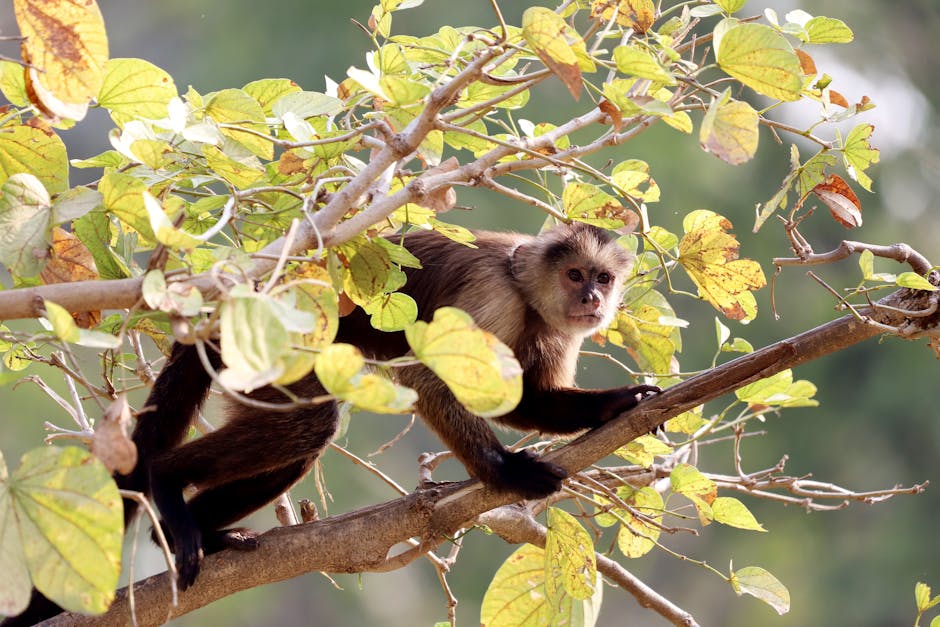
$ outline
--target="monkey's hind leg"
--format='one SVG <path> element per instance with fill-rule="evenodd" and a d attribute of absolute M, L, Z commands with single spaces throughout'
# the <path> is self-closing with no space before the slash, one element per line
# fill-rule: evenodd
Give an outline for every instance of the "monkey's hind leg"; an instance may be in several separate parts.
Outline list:
<path fill-rule="evenodd" d="M 203 551 L 218 551 L 233 543 L 252 543 L 237 532 L 218 532 L 219 528 L 256 510 L 274 499 L 303 476 L 334 435 L 337 423 L 335 406 L 327 404 L 281 413 L 242 412 L 218 430 L 166 453 L 154 461 L 151 470 L 152 493 L 166 529 L 172 538 L 181 588 L 185 590 L 196 580 Z M 195 485 L 201 491 L 188 503 L 183 499 L 183 490 L 189 485 Z"/>

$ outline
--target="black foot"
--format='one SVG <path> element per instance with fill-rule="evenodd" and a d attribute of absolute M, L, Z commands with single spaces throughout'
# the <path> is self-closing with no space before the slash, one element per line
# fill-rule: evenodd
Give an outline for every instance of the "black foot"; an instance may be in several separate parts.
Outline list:
<path fill-rule="evenodd" d="M 258 533 L 246 528 L 231 528 L 204 534 L 203 543 L 203 550 L 205 554 L 211 554 L 228 548 L 241 551 L 248 551 L 256 549 L 260 544 Z"/>
<path fill-rule="evenodd" d="M 568 475 L 565 469 L 555 464 L 538 459 L 536 455 L 528 450 L 512 452 L 506 451 L 503 456 L 498 475 L 492 483 L 495 488 L 517 492 L 527 499 L 534 499 L 543 498 L 559 490 L 562 482 Z"/>
<path fill-rule="evenodd" d="M 192 533 L 188 533 L 182 538 L 174 538 L 174 551 L 176 558 L 176 565 L 178 576 L 178 587 L 184 591 L 192 586 L 198 576 L 203 555 L 201 543 L 201 535 L 197 530 Z"/>
<path fill-rule="evenodd" d="M 641 385 L 633 386 L 630 391 L 636 395 L 639 400 L 661 393 L 663 391 L 659 386 L 643 384 Z"/>

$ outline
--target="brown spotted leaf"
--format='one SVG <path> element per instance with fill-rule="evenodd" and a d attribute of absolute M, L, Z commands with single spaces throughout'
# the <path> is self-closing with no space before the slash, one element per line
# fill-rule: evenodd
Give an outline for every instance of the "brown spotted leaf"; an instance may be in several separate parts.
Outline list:
<path fill-rule="evenodd" d="M 697 287 L 701 297 L 706 300 L 728 317 L 735 320 L 751 320 L 756 317 L 757 309 L 753 291 L 764 287 L 766 280 L 760 266 L 756 261 L 738 258 L 739 243 L 733 235 L 727 232 L 732 224 L 725 218 L 708 210 L 699 210 L 688 214 L 683 223 L 685 234 L 679 242 L 679 261 Z"/>
<path fill-rule="evenodd" d="M 550 71 L 560 78 L 575 99 L 579 98 L 582 84 L 581 75 L 581 65 L 586 55 L 584 43 L 577 34 L 573 33 L 562 17 L 549 9 L 537 6 L 528 8 L 524 13 L 522 19 L 523 35 L 529 45 Z M 582 53 L 580 58 L 578 52 Z"/>
<path fill-rule="evenodd" d="M 644 34 L 649 30 L 655 20 L 655 7 L 652 0 L 594 0 L 591 5 L 591 18 L 599 17 L 606 22 L 614 18 L 619 25 L 632 29 L 639 34 Z"/>
<path fill-rule="evenodd" d="M 855 193 L 843 179 L 837 175 L 831 173 L 825 181 L 813 188 L 813 192 L 818 196 L 829 209 L 834 219 L 846 228 L 856 228 L 862 225 L 861 205 Z"/>
<path fill-rule="evenodd" d="M 96 280 L 100 278 L 92 255 L 86 246 L 75 236 L 59 227 L 54 227 L 52 234 L 53 240 L 49 259 L 40 273 L 40 277 L 44 284 L 66 283 L 90 280 Z M 97 325 L 101 318 L 101 312 L 97 311 L 71 312 L 76 323 L 79 327 L 87 329 Z"/>
<path fill-rule="evenodd" d="M 102 83 L 104 67 L 108 57 L 108 43 L 102 16 L 95 0 L 14 0 L 14 10 L 17 22 L 25 38 L 22 46 L 24 59 L 33 66 L 28 75 L 27 91 L 38 107 L 54 116 L 81 119 L 88 102 L 97 94 Z"/>

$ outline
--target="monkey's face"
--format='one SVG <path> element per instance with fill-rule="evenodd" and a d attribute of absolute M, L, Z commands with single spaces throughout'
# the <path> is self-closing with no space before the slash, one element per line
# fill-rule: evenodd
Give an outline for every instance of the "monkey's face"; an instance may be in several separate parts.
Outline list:
<path fill-rule="evenodd" d="M 563 318 L 565 327 L 574 333 L 586 336 L 609 324 L 616 310 L 616 304 L 620 291 L 619 286 L 612 273 L 602 268 L 570 265 L 562 268 L 558 274 L 558 291 L 563 297 L 557 301 L 559 309 L 557 318 Z"/>

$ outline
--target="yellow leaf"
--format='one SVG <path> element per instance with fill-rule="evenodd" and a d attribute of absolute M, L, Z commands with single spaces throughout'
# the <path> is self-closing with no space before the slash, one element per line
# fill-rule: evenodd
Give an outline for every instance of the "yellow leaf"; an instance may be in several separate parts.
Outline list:
<path fill-rule="evenodd" d="M 102 16 L 95 0 L 14 0 L 14 9 L 18 25 L 24 37 L 23 56 L 32 66 L 29 78 L 40 98 L 36 104 L 44 109 L 55 101 L 70 105 L 84 105 L 97 94 L 102 82 L 104 66 L 108 57 L 108 43 Z M 53 101 L 42 98 L 48 92 Z"/>
<path fill-rule="evenodd" d="M 631 231 L 639 222 L 638 216 L 630 209 L 624 206 L 618 200 L 601 190 L 597 186 L 586 183 L 572 182 L 567 185 L 563 191 L 562 200 L 567 216 L 579 221 L 609 229 L 620 229 L 628 225 Z"/>
<path fill-rule="evenodd" d="M 766 530 L 740 500 L 732 497 L 717 497 L 711 505 L 714 518 L 715 521 L 726 525 L 742 529 L 766 532 Z"/>
<path fill-rule="evenodd" d="M 591 598 L 581 601 L 572 598 L 566 594 L 555 604 L 550 603 L 545 588 L 546 574 L 545 550 L 525 543 L 504 561 L 494 576 L 486 592 L 480 608 L 480 627 L 543 627 L 547 625 L 592 625 L 596 623 L 604 586 L 599 581 Z"/>
<path fill-rule="evenodd" d="M 644 467 L 650 467 L 654 460 L 655 456 L 662 456 L 670 454 L 673 450 L 671 446 L 648 434 L 639 437 L 616 451 L 615 454 L 630 462 L 637 464 Z"/>
<path fill-rule="evenodd" d="M 662 518 L 665 506 L 662 497 L 656 490 L 649 486 L 636 490 L 627 486 L 618 490 L 618 494 L 624 501 L 633 506 L 634 510 L 615 510 L 626 522 L 620 529 L 617 536 L 618 547 L 627 558 L 636 558 L 641 557 L 653 549 L 661 534 L 661 528 L 655 523 Z"/>
<path fill-rule="evenodd" d="M 553 507 L 549 509 L 545 549 L 546 589 L 547 597 L 553 604 L 560 599 L 562 591 L 579 600 L 588 599 L 594 594 L 597 581 L 596 560 L 593 541 L 588 533 L 575 517 L 561 509 Z"/>
<path fill-rule="evenodd" d="M 24 454 L 19 468 L 7 478 L 4 472 L 0 477 L 0 522 L 11 523 L 18 538 L 35 587 L 66 610 L 89 614 L 103 614 L 113 599 L 121 568 L 121 551 L 123 534 L 122 503 L 117 488 L 108 471 L 101 462 L 86 451 L 75 447 L 43 447 Z"/>
<path fill-rule="evenodd" d="M 202 242 L 190 234 L 173 226 L 166 214 L 160 202 L 148 192 L 143 191 L 143 204 L 149 218 L 151 228 L 157 241 L 173 250 L 183 249 L 188 250 L 193 249 Z"/>
<path fill-rule="evenodd" d="M 700 141 L 703 149 L 731 165 L 738 165 L 751 159 L 756 152 L 759 138 L 759 115 L 747 102 L 733 100 L 729 101 L 724 97 L 715 100 L 709 108 L 703 120 L 700 132 Z"/>
<path fill-rule="evenodd" d="M 212 171 L 239 189 L 248 187 L 263 177 L 265 173 L 262 169 L 237 161 L 229 157 L 220 149 L 211 145 L 203 145 L 202 151 L 207 160 L 207 164 Z"/>
<path fill-rule="evenodd" d="M 745 23 L 734 26 L 725 32 L 721 38 L 717 53 L 717 62 L 723 71 L 759 93 L 774 98 L 786 101 L 794 101 L 799 99 L 802 86 L 802 68 L 799 60 L 791 45 L 784 36 L 768 26 L 750 23 Z"/>
<path fill-rule="evenodd" d="M 315 369 L 317 376 L 329 392 L 338 398 L 349 402 L 362 409 L 380 413 L 402 413 L 410 410 L 417 398 L 416 393 L 409 388 L 396 385 L 380 375 L 363 370 L 365 363 L 363 357 L 356 347 L 346 344 L 334 344 L 323 350 L 316 358 Z"/>
<path fill-rule="evenodd" d="M 54 334 L 60 339 L 64 341 L 73 343 L 78 341 L 79 337 L 79 330 L 74 320 L 67 310 L 61 306 L 49 300 L 44 300 L 44 308 L 46 312 L 45 317 L 50 323 Z"/>
<path fill-rule="evenodd" d="M 738 570 L 731 575 L 730 582 L 737 595 L 749 594 L 769 605 L 781 616 L 790 610 L 790 596 L 787 588 L 775 577 L 763 568 L 755 566 L 750 566 Z"/>
<path fill-rule="evenodd" d="M 731 228 L 731 223 L 725 218 L 708 210 L 698 210 L 688 215 L 684 221 L 685 234 L 679 242 L 679 261 L 697 287 L 700 295 L 728 317 L 737 320 L 750 320 L 756 317 L 757 307 L 752 291 L 764 287 L 766 280 L 760 266 L 756 261 L 738 258 L 739 243 L 734 236 L 725 230 Z"/>
<path fill-rule="evenodd" d="M 577 33 L 573 33 L 562 17 L 547 8 L 537 6 L 528 8 L 524 13 L 522 19 L 523 36 L 532 49 L 552 72 L 560 78 L 575 99 L 579 98 L 581 87 L 581 69 L 593 70 L 593 62 L 588 65 L 585 59 L 591 59 L 586 55 L 584 43 Z"/>
<path fill-rule="evenodd" d="M 511 350 L 491 334 L 477 327 L 468 314 L 456 308 L 446 307 L 437 310 L 431 323 L 420 321 L 405 329 L 406 338 L 416 357 L 442 379 L 457 399 L 470 411 L 483 417 L 493 417 L 505 414 L 517 405 L 522 395 L 522 369 Z"/>
<path fill-rule="evenodd" d="M 19 173 L 28 173 L 34 175 L 52 195 L 69 189 L 69 164 L 65 145 L 59 135 L 49 129 L 31 125 L 15 125 L 0 128 L 0 185 L 11 175 Z"/>

